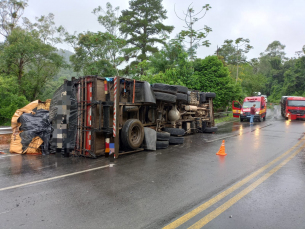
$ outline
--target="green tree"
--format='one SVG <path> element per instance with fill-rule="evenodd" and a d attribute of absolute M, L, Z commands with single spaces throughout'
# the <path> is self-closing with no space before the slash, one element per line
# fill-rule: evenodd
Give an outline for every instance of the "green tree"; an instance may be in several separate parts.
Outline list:
<path fill-rule="evenodd" d="M 196 59 L 194 62 L 194 73 L 191 77 L 188 86 L 189 88 L 201 91 L 210 92 L 216 92 L 216 99 L 214 100 L 214 104 L 216 108 L 223 108 L 225 107 L 234 100 L 238 100 L 241 99 L 241 87 L 239 83 L 234 83 L 234 80 L 230 76 L 228 68 L 223 65 L 222 61 L 215 56 L 209 56 L 204 59 Z"/>
<path fill-rule="evenodd" d="M 278 41 L 273 41 L 272 43 L 268 45 L 267 49 L 265 51 L 266 55 L 270 56 L 271 57 L 278 57 L 282 60 L 286 59 L 285 58 L 286 52 L 285 54 L 284 50 L 286 46 L 282 44 Z"/>
<path fill-rule="evenodd" d="M 98 16 L 98 21 L 106 30 L 112 37 L 112 39 L 107 40 L 107 53 L 107 57 L 114 68 L 118 71 L 117 67 L 123 63 L 124 61 L 128 61 L 130 57 L 134 56 L 135 53 L 131 52 L 126 53 L 126 35 L 122 33 L 119 29 L 121 25 L 119 21 L 119 7 L 113 8 L 111 4 L 108 1 L 106 4 L 106 10 L 99 6 L 93 10 L 93 13 Z"/>
<path fill-rule="evenodd" d="M 84 75 L 101 75 L 110 77 L 115 75 L 117 72 L 116 66 L 111 63 L 109 55 L 111 55 L 112 51 L 108 52 L 111 47 L 109 44 L 117 43 L 121 43 L 123 47 L 126 44 L 124 40 L 118 39 L 114 36 L 108 33 L 96 32 L 98 33 L 88 32 L 84 34 L 80 33 L 77 38 L 78 40 L 77 44 L 75 48 L 75 54 L 70 57 L 70 60 L 76 72 L 82 71 Z"/>
<path fill-rule="evenodd" d="M 185 22 L 187 30 L 183 30 L 179 33 L 183 39 L 187 37 L 189 38 L 189 42 L 188 42 L 190 46 L 188 50 L 189 55 L 191 60 L 195 60 L 194 59 L 196 53 L 195 51 L 198 47 L 203 46 L 209 47 L 210 43 L 208 40 L 201 41 L 203 40 L 201 39 L 205 39 L 212 30 L 211 28 L 205 25 L 203 28 L 197 29 L 194 28 L 195 24 L 201 20 L 211 8 L 212 7 L 208 4 L 204 5 L 201 10 L 197 13 L 195 13 L 195 11 L 193 7 L 191 7 L 192 3 L 191 3 L 184 14 L 183 18 L 179 17 L 175 11 L 177 17 L 181 20 Z M 203 29 L 206 32 L 202 32 Z"/>
<path fill-rule="evenodd" d="M 15 29 L 10 36 L 9 35 L 0 54 L 0 61 L 1 59 L 0 67 L 6 75 L 16 76 L 19 88 L 19 94 L 25 94 L 28 100 L 33 100 L 37 98 L 46 82 L 50 81 L 59 71 L 61 67 L 65 67 L 65 63 L 62 57 L 55 53 L 57 49 L 50 45 L 43 43 L 36 34 L 19 29 Z"/>
<path fill-rule="evenodd" d="M 37 36 L 44 42 L 42 43 L 48 44 L 53 46 L 57 44 L 62 43 L 64 35 L 66 32 L 62 25 L 57 27 L 54 22 L 55 18 L 54 14 L 50 13 L 48 15 L 35 18 L 35 22 L 33 23 L 27 18 L 23 17 L 23 25 L 26 30 L 37 34 Z"/>
<path fill-rule="evenodd" d="M 177 39 L 173 39 L 168 42 L 164 46 L 160 51 L 155 53 L 149 58 L 150 64 L 150 68 L 152 69 L 153 73 L 165 72 L 166 70 L 170 68 L 174 68 L 178 66 L 181 67 L 181 61 L 187 62 L 187 53 L 183 45 L 182 41 L 183 40 L 178 37 Z"/>
<path fill-rule="evenodd" d="M 174 28 L 173 26 L 166 26 L 161 22 L 167 18 L 166 13 L 168 12 L 163 8 L 162 4 L 162 0 L 130 0 L 129 3 L 129 10 L 123 10 L 119 20 L 122 24 L 120 31 L 128 36 L 127 43 L 131 46 L 126 52 L 133 52 L 136 50 L 140 50 L 141 53 L 136 57 L 136 63 L 148 59 L 148 53 L 154 53 L 158 51 L 158 47 L 154 46 L 157 43 L 164 44 L 167 33 L 171 33 Z"/>
<path fill-rule="evenodd" d="M 27 5 L 28 0 L 1 0 L 0 3 L 0 34 L 6 38 L 8 37 L 17 26 L 19 20 L 23 14 L 24 10 L 28 5 L 28 3 Z"/>
<path fill-rule="evenodd" d="M 284 79 L 282 95 L 296 95 L 301 96 L 305 94 L 305 56 L 303 56 L 295 61 L 295 65 L 286 70 L 284 74 Z"/>
<path fill-rule="evenodd" d="M 224 43 L 221 48 L 217 50 L 217 54 L 224 57 L 224 59 L 227 63 L 231 64 L 236 65 L 236 83 L 238 79 L 238 77 L 239 65 L 246 62 L 246 58 L 245 53 L 248 53 L 253 47 L 249 44 L 251 40 L 242 38 L 237 38 L 235 41 L 231 40 L 225 40 Z"/>
<path fill-rule="evenodd" d="M 16 110 L 25 106 L 28 102 L 24 95 L 19 95 L 20 90 L 18 85 L 17 78 L 14 76 L 0 75 L 0 88 L 1 86 L 0 95 L 1 98 L 0 103 L 0 125 L 9 125 L 12 117 Z"/>
<path fill-rule="evenodd" d="M 247 63 L 240 65 L 240 71 L 239 75 L 243 92 L 246 95 L 244 96 L 249 96 L 254 94 L 254 92 L 265 92 L 265 91 L 267 80 L 266 76 L 262 75 L 264 74 L 258 73 L 256 74 L 254 71 L 253 66 Z"/>
<path fill-rule="evenodd" d="M 152 83 L 160 83 L 173 84 L 188 85 L 191 76 L 194 72 L 193 65 L 192 61 L 189 61 L 188 57 L 188 53 L 186 51 L 183 46 L 182 40 L 178 37 L 177 39 L 173 39 L 168 42 L 159 52 L 155 53 L 149 58 L 149 62 L 147 65 L 148 70 L 144 72 L 144 76 L 141 77 L 142 80 L 146 80 Z"/>

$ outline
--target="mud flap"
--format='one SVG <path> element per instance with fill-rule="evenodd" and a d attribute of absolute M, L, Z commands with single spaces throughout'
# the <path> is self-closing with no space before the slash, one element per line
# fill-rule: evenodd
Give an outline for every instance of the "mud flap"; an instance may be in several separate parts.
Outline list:
<path fill-rule="evenodd" d="M 154 150 L 154 151 L 156 150 L 156 146 L 157 136 L 156 131 L 150 128 L 146 127 L 144 127 L 144 140 L 142 145 L 145 150 Z"/>

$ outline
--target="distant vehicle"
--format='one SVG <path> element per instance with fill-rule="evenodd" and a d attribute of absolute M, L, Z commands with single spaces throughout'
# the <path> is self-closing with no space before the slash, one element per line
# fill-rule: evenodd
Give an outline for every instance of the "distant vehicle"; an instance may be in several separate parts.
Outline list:
<path fill-rule="evenodd" d="M 290 119 L 291 120 L 300 119 L 305 119 L 305 99 L 304 97 L 294 96 L 282 96 L 281 101 L 281 114 L 286 120 Z"/>
<path fill-rule="evenodd" d="M 265 99 L 266 103 L 267 101 L 267 95 L 262 95 Z"/>
<path fill-rule="evenodd" d="M 233 117 L 238 118 L 240 118 L 240 121 L 249 120 L 251 116 L 250 115 L 250 108 L 254 105 L 252 104 L 256 104 L 256 113 L 254 117 L 254 120 L 261 122 L 261 121 L 265 121 L 266 117 L 267 108 L 266 105 L 266 101 L 264 97 L 262 96 L 255 96 L 251 97 L 246 97 L 243 102 L 243 106 L 237 101 L 233 101 L 232 103 Z"/>

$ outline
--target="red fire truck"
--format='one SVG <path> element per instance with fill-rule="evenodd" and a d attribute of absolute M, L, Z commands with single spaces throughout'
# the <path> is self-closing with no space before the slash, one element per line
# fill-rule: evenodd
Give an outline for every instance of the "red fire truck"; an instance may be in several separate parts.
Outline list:
<path fill-rule="evenodd" d="M 301 119 L 305 119 L 305 99 L 304 97 L 292 96 L 283 96 L 281 100 L 281 113 L 284 118 L 292 120 Z"/>
<path fill-rule="evenodd" d="M 250 118 L 250 109 L 255 103 L 256 107 L 256 113 L 254 117 L 254 120 L 261 122 L 261 121 L 265 121 L 266 117 L 267 110 L 266 101 L 264 97 L 265 96 L 256 96 L 252 97 L 246 97 L 243 102 L 243 106 L 237 101 L 233 101 L 232 103 L 233 117 L 238 118 L 240 118 L 240 121 L 249 120 Z"/>

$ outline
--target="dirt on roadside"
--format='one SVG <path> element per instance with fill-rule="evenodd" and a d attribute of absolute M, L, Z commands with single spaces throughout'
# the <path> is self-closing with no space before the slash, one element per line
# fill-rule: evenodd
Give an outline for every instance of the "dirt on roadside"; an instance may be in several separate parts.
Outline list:
<path fill-rule="evenodd" d="M 9 149 L 11 140 L 11 134 L 3 134 L 5 135 L 0 135 L 0 150 L 7 149 Z"/>

